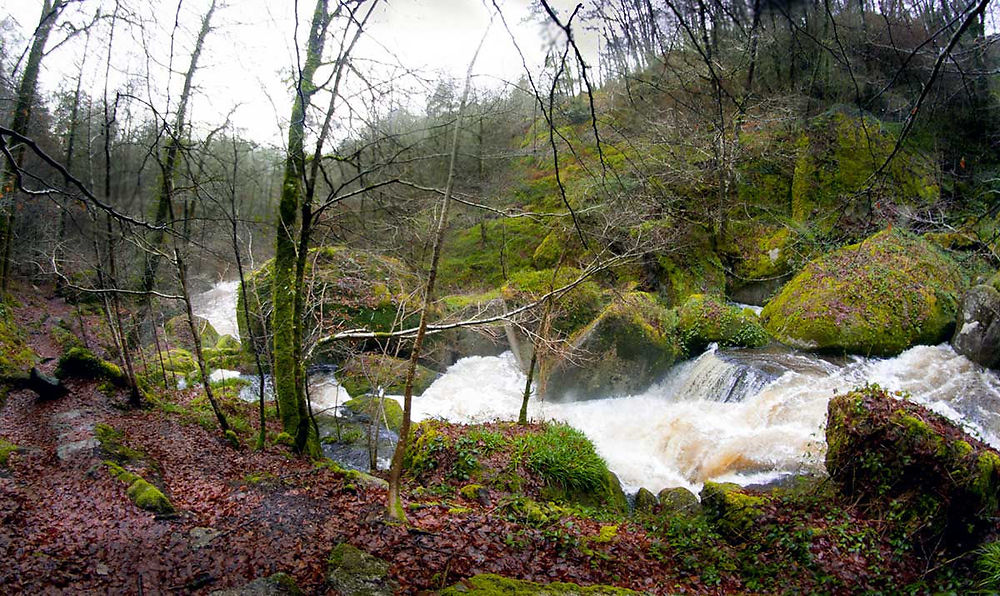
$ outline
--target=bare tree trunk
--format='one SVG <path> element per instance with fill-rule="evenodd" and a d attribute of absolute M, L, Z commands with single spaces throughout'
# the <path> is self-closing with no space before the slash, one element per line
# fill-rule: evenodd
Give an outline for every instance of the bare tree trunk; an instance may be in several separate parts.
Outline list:
<path fill-rule="evenodd" d="M 400 497 L 400 490 L 404 455 L 407 448 L 411 423 L 413 389 L 417 363 L 419 359 L 427 329 L 427 320 L 433 296 L 438 267 L 454 185 L 462 119 L 470 93 L 472 73 L 475 63 L 486 37 L 484 35 L 469 64 L 465 80 L 462 97 L 454 126 L 447 182 L 441 202 L 435 233 L 430 266 L 424 292 L 419 324 L 409 361 L 404 392 L 403 417 L 398 440 L 393 456 L 390 468 L 387 509 L 390 517 L 399 521 L 405 521 L 405 513 Z"/>
<path fill-rule="evenodd" d="M 41 16 L 32 43 L 18 90 L 11 127 L 14 132 L 23 135 L 27 135 L 31 117 L 31 111 L 35 100 L 39 71 L 48 37 L 64 5 L 62 0 L 44 0 Z M 6 296 L 9 284 L 14 215 L 12 200 L 14 189 L 14 170 L 20 167 L 23 157 L 23 149 L 18 149 L 15 164 L 7 164 L 4 170 L 0 192 L 0 271 L 0 295 Z"/>

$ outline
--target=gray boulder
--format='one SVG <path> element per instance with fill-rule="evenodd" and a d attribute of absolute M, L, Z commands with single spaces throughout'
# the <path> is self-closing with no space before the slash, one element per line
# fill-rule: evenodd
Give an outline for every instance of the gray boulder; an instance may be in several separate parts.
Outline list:
<path fill-rule="evenodd" d="M 974 286 L 964 295 L 955 332 L 951 343 L 956 352 L 981 365 L 992 368 L 1000 368 L 1000 293 L 996 286 L 1000 284 L 1000 274 L 991 283 Z"/>

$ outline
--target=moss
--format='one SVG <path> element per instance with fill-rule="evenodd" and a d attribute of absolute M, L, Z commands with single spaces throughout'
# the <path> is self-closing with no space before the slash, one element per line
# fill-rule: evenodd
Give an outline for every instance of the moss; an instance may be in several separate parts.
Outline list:
<path fill-rule="evenodd" d="M 868 355 L 894 355 L 917 343 L 938 343 L 947 337 L 955 323 L 963 281 L 957 266 L 948 258 L 912 234 L 898 230 L 886 230 L 861 243 L 845 247 L 812 262 L 785 286 L 781 293 L 765 306 L 761 318 L 765 328 L 779 341 L 796 347 L 826 351 L 843 351 Z"/>
<path fill-rule="evenodd" d="M 198 366 L 194 356 L 185 349 L 175 348 L 163 353 L 162 357 L 163 361 L 163 368 L 165 371 L 172 372 L 185 376 L 197 370 Z M 159 363 L 159 360 L 154 360 L 155 365 Z"/>
<path fill-rule="evenodd" d="M 238 436 L 234 430 L 230 429 L 225 431 L 224 437 L 229 444 L 233 447 L 238 449 L 240 446 L 240 441 Z"/>
<path fill-rule="evenodd" d="M 583 327 L 594 319 L 606 304 L 601 288 L 592 280 L 586 280 L 567 292 L 554 299 L 553 303 L 551 324 L 554 331 L 568 335 Z M 536 301 L 553 290 L 569 284 L 578 279 L 583 274 L 579 269 L 565 267 L 558 270 L 525 271 L 514 274 L 502 290 L 502 296 L 513 308 Z"/>
<path fill-rule="evenodd" d="M 342 404 L 347 408 L 357 413 L 362 413 L 372 416 L 376 416 L 382 422 L 387 424 L 387 428 L 395 432 L 399 432 L 402 424 L 403 416 L 403 411 L 401 406 L 395 399 L 389 398 L 385 398 L 380 401 L 377 397 L 368 395 L 352 399 Z M 378 409 L 380 402 L 382 407 Z"/>
<path fill-rule="evenodd" d="M 483 485 L 477 484 L 468 484 L 459 489 L 459 494 L 466 499 L 472 501 L 478 501 L 487 489 Z"/>
<path fill-rule="evenodd" d="M 452 234 L 445 241 L 439 268 L 438 278 L 442 288 L 467 291 L 471 289 L 483 290 L 501 286 L 509 275 L 532 268 L 532 261 L 536 250 L 550 232 L 549 228 L 527 217 L 488 220 Z"/>
<path fill-rule="evenodd" d="M 425 421 L 418 424 L 414 430 L 413 439 L 408 443 L 404 458 L 404 467 L 408 473 L 415 477 L 437 467 L 437 455 L 450 446 L 450 441 L 436 426 L 435 421 Z"/>
<path fill-rule="evenodd" d="M 886 512 L 920 544 L 944 544 L 957 547 L 989 528 L 1000 506 L 1000 454 L 969 437 L 947 420 L 897 395 L 892 395 L 876 386 L 867 386 L 831 400 L 828 411 L 826 464 L 829 474 L 849 497 L 866 501 L 874 509 Z"/>
<path fill-rule="evenodd" d="M 679 316 L 678 327 L 689 355 L 700 353 L 710 343 L 714 342 L 726 347 L 738 346 L 743 347 L 758 347 L 768 344 L 770 337 L 759 322 L 756 314 L 749 310 L 726 304 L 721 297 L 693 294 L 678 311 Z"/>
<path fill-rule="evenodd" d="M 357 398 L 373 392 L 380 386 L 385 393 L 400 395 L 404 393 L 406 376 L 410 361 L 382 354 L 361 354 L 350 357 L 334 374 L 337 380 L 351 396 Z M 420 396 L 433 382 L 437 376 L 435 372 L 421 365 L 417 365 L 414 379 L 413 396 Z"/>
<path fill-rule="evenodd" d="M 0 380 L 22 376 L 32 367 L 36 359 L 34 352 L 28 345 L 22 329 L 13 318 L 9 304 L 0 303 Z"/>
<path fill-rule="evenodd" d="M 141 460 L 146 458 L 145 452 L 129 447 L 123 443 L 126 441 L 124 433 L 106 424 L 98 423 L 95 427 L 95 436 L 102 450 L 116 461 L 120 463 L 133 462 Z"/>
<path fill-rule="evenodd" d="M 6 467 L 8 464 L 10 455 L 18 451 L 20 447 L 0 437 L 0 467 Z"/>
<path fill-rule="evenodd" d="M 637 595 L 641 593 L 626 589 L 605 585 L 598 585 L 582 586 L 577 584 L 560 582 L 541 584 L 527 581 L 508 578 L 492 574 L 481 574 L 466 579 L 459 583 L 440 592 L 441 596 L 458 596 L 462 594 L 475 594 L 484 596 L 493 595 L 573 595 L 584 594 L 591 595 L 616 596 Z"/>
<path fill-rule="evenodd" d="M 170 514 L 175 512 L 175 508 L 166 496 L 157 488 L 141 477 L 124 469 L 113 462 L 105 462 L 111 475 L 128 486 L 126 493 L 132 502 L 139 508 L 159 514 Z"/>
<path fill-rule="evenodd" d="M 167 341 L 174 347 L 194 348 L 194 343 L 187 317 L 187 315 L 178 315 L 167 321 L 164 326 Z M 196 316 L 194 322 L 203 347 L 210 347 L 216 345 L 220 338 L 219 334 L 207 319 Z"/>
<path fill-rule="evenodd" d="M 769 501 L 768 497 L 751 495 L 743 492 L 737 484 L 725 483 L 706 482 L 700 494 L 702 506 L 706 517 L 710 523 L 724 535 L 735 538 L 745 538 L 764 513 L 763 508 Z"/>
<path fill-rule="evenodd" d="M 74 347 L 61 356 L 55 374 L 57 378 L 64 379 L 72 377 L 77 377 L 110 381 L 120 387 L 127 386 L 127 378 L 119 367 L 98 357 L 86 348 Z"/>
<path fill-rule="evenodd" d="M 274 439 L 274 444 L 289 447 L 294 447 L 294 439 L 289 433 L 285 432 L 280 432 Z"/>
<path fill-rule="evenodd" d="M 699 225 L 689 224 L 671 219 L 660 219 L 643 223 L 632 231 L 632 235 L 644 243 L 649 251 L 649 257 L 644 261 L 642 276 L 645 280 L 642 289 L 656 293 L 665 304 L 673 306 L 682 304 L 690 295 L 700 293 L 720 294 L 724 292 L 726 282 L 723 265 L 716 251 L 711 235 L 707 229 Z"/>
<path fill-rule="evenodd" d="M 332 549 L 327 562 L 327 585 L 337 593 L 365 596 L 392 595 L 398 585 L 389 575 L 389 563 L 358 549 L 346 543 L 339 543 Z"/>

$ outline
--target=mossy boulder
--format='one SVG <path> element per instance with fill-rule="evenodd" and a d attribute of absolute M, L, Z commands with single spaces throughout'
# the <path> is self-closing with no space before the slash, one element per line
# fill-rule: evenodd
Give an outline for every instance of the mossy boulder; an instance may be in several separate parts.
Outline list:
<path fill-rule="evenodd" d="M 0 438 L 0 467 L 7 467 L 10 455 L 19 451 L 20 449 L 18 446 L 1 437 Z"/>
<path fill-rule="evenodd" d="M 770 340 L 769 335 L 760 324 L 754 311 L 727 304 L 722 297 L 694 294 L 687 299 L 683 306 L 678 309 L 678 328 L 688 354 L 693 355 L 700 353 L 711 343 L 717 343 L 723 347 L 759 347 L 767 344 Z"/>
<path fill-rule="evenodd" d="M 166 340 L 170 346 L 194 350 L 194 342 L 187 316 L 182 314 L 169 319 L 164 326 Z M 194 323 L 199 335 L 203 348 L 215 346 L 220 339 L 220 335 L 206 318 L 195 316 Z"/>
<path fill-rule="evenodd" d="M 635 495 L 634 504 L 634 510 L 636 513 L 649 514 L 653 513 L 656 509 L 658 505 L 657 496 L 643 486 Z"/>
<path fill-rule="evenodd" d="M 203 353 L 206 364 L 210 369 L 217 369 L 234 370 L 240 367 L 243 360 L 243 353 L 241 343 L 230 335 L 221 335 L 213 347 L 205 347 Z"/>
<path fill-rule="evenodd" d="M 401 427 L 403 416 L 402 408 L 397 400 L 390 398 L 381 399 L 370 395 L 363 395 L 346 401 L 343 405 L 353 412 L 371 417 L 376 417 L 390 430 L 398 432 Z"/>
<path fill-rule="evenodd" d="M 726 237 L 719 250 L 727 267 L 726 294 L 736 301 L 751 304 L 762 305 L 808 260 L 805 255 L 812 253 L 812 248 L 802 237 L 796 228 L 779 221 L 773 221 L 768 218 L 754 218 L 747 221 L 732 221 L 727 227 Z"/>
<path fill-rule="evenodd" d="M 593 280 L 587 279 L 570 290 L 553 299 L 550 308 L 550 320 L 551 330 L 558 334 L 569 335 L 591 322 L 600 312 L 607 303 L 599 286 Z M 502 289 L 502 296 L 510 309 L 538 301 L 541 297 L 554 290 L 574 282 L 581 277 L 583 271 L 570 267 L 565 267 L 558 269 L 547 269 L 535 271 L 525 271 L 514 274 Z M 540 305 L 531 315 L 540 318 L 546 307 Z"/>
<path fill-rule="evenodd" d="M 461 327 L 428 336 L 421 359 L 432 364 L 437 370 L 444 370 L 461 358 L 469 356 L 496 356 L 511 348 L 501 324 L 493 326 L 471 327 Z M 482 293 L 462 294 L 454 294 L 443 297 L 437 302 L 442 315 L 441 322 L 455 322 L 476 318 L 500 315 L 506 311 L 507 306 L 502 297 L 499 288 Z"/>
<path fill-rule="evenodd" d="M 828 406 L 826 467 L 830 476 L 848 497 L 864 502 L 896 520 L 903 531 L 916 537 L 916 541 L 932 548 L 940 542 L 952 546 L 968 547 L 994 526 L 1000 507 L 1000 453 L 965 433 L 948 420 L 907 399 L 905 395 L 890 393 L 874 385 L 833 397 Z"/>
<path fill-rule="evenodd" d="M 761 314 L 761 321 L 769 333 L 783 343 L 803 349 L 884 356 L 895 355 L 915 344 L 936 344 L 948 338 L 955 322 L 963 279 L 957 265 L 939 250 L 912 234 L 899 230 L 885 230 L 857 244 L 844 247 L 812 262 L 786 285 L 780 294 L 765 306 Z"/>
<path fill-rule="evenodd" d="M 78 347 L 72 347 L 61 356 L 55 374 L 56 378 L 63 379 L 74 377 L 108 381 L 119 387 L 127 386 L 128 380 L 121 368 L 115 364 L 102 359 L 86 348 Z"/>
<path fill-rule="evenodd" d="M 1000 289 L 1000 273 L 988 283 L 975 286 L 963 295 L 956 328 L 951 343 L 956 352 L 981 365 L 992 368 L 1000 368 Z"/>
<path fill-rule="evenodd" d="M 747 536 L 756 524 L 764 515 L 764 509 L 770 498 L 766 496 L 749 494 L 738 485 L 731 483 L 724 483 L 706 482 L 700 494 L 703 512 L 707 520 L 721 533 L 731 538 L 739 539 Z"/>
<path fill-rule="evenodd" d="M 169 499 L 156 487 L 140 476 L 126 470 L 114 462 L 109 461 L 104 463 L 108 468 L 110 474 L 128 487 L 126 493 L 130 500 L 139 508 L 158 514 L 171 514 L 176 511 Z"/>
<path fill-rule="evenodd" d="M 440 596 L 459 596 L 465 594 L 492 595 L 528 595 L 545 596 L 568 595 L 620 596 L 637 595 L 641 592 L 605 585 L 594 585 L 584 586 L 572 583 L 558 582 L 543 584 L 528 581 L 509 578 L 493 574 L 482 574 L 473 576 L 439 592 Z"/>
<path fill-rule="evenodd" d="M 398 588 L 398 584 L 389 574 L 389 563 L 346 543 L 340 543 L 333 548 L 329 556 L 326 576 L 328 588 L 335 593 L 363 596 L 392 596 Z"/>
<path fill-rule="evenodd" d="M 625 295 L 605 308 L 595 320 L 572 336 L 569 341 L 575 357 L 557 362 L 548 370 L 544 380 L 547 399 L 559 399 L 571 396 L 581 399 L 599 398 L 641 392 L 662 376 L 685 353 L 677 328 L 677 314 L 663 306 L 649 293 L 633 292 Z"/>
<path fill-rule="evenodd" d="M 305 275 L 307 290 L 305 306 L 306 336 L 321 337 L 349 329 L 364 329 L 375 332 L 387 332 L 418 325 L 419 279 L 399 260 L 371 252 L 343 247 L 322 247 L 309 250 Z M 252 329 L 255 337 L 265 337 L 264 331 L 271 326 L 259 313 L 271 313 L 273 292 L 272 282 L 273 258 L 245 279 L 249 287 L 250 318 L 242 300 L 237 302 L 237 318 L 241 337 L 248 338 Z M 348 354 L 348 348 L 370 350 L 385 348 L 386 342 L 368 341 L 364 342 L 333 342 L 322 344 L 312 358 L 317 361 L 338 361 Z M 245 340 L 244 349 L 249 351 L 251 342 Z"/>
<path fill-rule="evenodd" d="M 642 223 L 632 234 L 646 251 L 642 266 L 640 289 L 654 293 L 669 306 L 681 305 L 691 294 L 723 294 L 726 286 L 725 271 L 708 230 L 702 226 L 669 219 L 660 219 Z"/>
<path fill-rule="evenodd" d="M 347 359 L 335 374 L 338 383 L 353 397 L 360 397 L 373 392 L 380 387 L 388 394 L 400 395 L 404 393 L 409 361 L 382 354 L 358 354 Z M 413 396 L 420 396 L 436 379 L 437 373 L 421 365 L 417 365 L 414 379 Z"/>
<path fill-rule="evenodd" d="M 210 596 L 300 596 L 304 593 L 299 589 L 294 579 L 286 573 L 276 573 L 270 576 L 259 578 L 251 582 L 235 588 L 224 590 L 211 591 Z"/>
<path fill-rule="evenodd" d="M 661 514 L 668 516 L 675 515 L 686 515 L 691 516 L 701 512 L 701 504 L 696 495 L 686 488 L 680 487 L 662 489 L 658 494 L 660 509 Z"/>

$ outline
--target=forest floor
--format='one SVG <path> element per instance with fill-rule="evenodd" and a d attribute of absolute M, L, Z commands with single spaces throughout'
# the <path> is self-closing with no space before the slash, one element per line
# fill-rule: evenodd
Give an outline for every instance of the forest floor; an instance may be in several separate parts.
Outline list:
<path fill-rule="evenodd" d="M 158 408 L 128 409 L 125 393 L 105 394 L 94 380 L 67 379 L 68 396 L 44 402 L 28 390 L 11 392 L 0 414 L 0 436 L 19 447 L 0 476 L 0 593 L 206 593 L 279 572 L 289 573 L 306 593 L 323 593 L 327 558 L 333 546 L 344 541 L 391 562 L 390 574 L 407 593 L 440 588 L 477 573 L 490 572 L 544 582 L 613 583 L 661 591 L 682 589 L 700 591 L 697 578 L 679 577 L 669 564 L 648 559 L 649 538 L 638 528 L 622 527 L 612 550 L 600 558 L 565 550 L 542 531 L 520 527 L 504 518 L 497 508 L 470 501 L 460 511 L 427 496 L 427 505 L 411 504 L 406 527 L 385 519 L 386 492 L 380 485 L 354 482 L 339 470 L 291 456 L 286 447 L 274 444 L 261 452 L 245 445 L 235 450 L 215 432 Z M 94 430 L 101 423 L 123 433 L 127 447 L 146 453 L 153 479 L 179 511 L 173 515 L 155 515 L 135 506 L 126 495 L 126 485 L 109 474 Z M 52 374 L 60 351 L 51 331 L 60 320 L 75 316 L 64 300 L 34 293 L 15 309 L 15 317 L 43 362 L 38 368 Z M 577 531 L 598 533 L 599 523 L 581 519 Z M 193 398 L 194 391 L 176 393 L 178 401 Z"/>
<path fill-rule="evenodd" d="M 27 390 L 11 391 L 0 413 L 0 438 L 19 447 L 0 472 L 0 593 L 120 593 L 139 594 L 204 593 L 233 587 L 279 572 L 289 573 L 306 593 L 331 593 L 326 577 L 329 553 L 338 543 L 347 543 L 389 562 L 389 575 L 402 593 L 432 592 L 482 572 L 546 583 L 609 584 L 651 593 L 840 592 L 884 588 L 920 579 L 922 562 L 909 554 L 895 554 L 879 521 L 867 520 L 853 505 L 832 506 L 826 497 L 793 506 L 777 501 L 765 507 L 756 530 L 763 539 L 726 542 L 699 521 L 668 522 L 621 516 L 561 514 L 547 524 L 532 524 L 510 513 L 515 497 L 494 494 L 492 501 L 409 486 L 403 498 L 409 508 L 407 525 L 386 520 L 384 484 L 291 455 L 285 446 L 270 444 L 263 450 L 252 449 L 253 435 L 241 436 L 242 447 L 232 448 L 219 431 L 177 411 L 198 397 L 199 389 L 168 392 L 174 407 L 128 408 L 126 395 L 92 380 L 66 379 L 69 394 L 46 402 Z M 99 328 L 96 320 L 81 319 L 62 299 L 34 290 L 21 293 L 15 316 L 47 373 L 54 371 L 60 350 L 54 329 L 63 321 L 75 320 L 78 333 Z M 110 457 L 96 438 L 101 424 L 117 430 L 125 447 L 143 454 L 141 474 L 168 496 L 178 513 L 157 516 L 136 506 L 104 462 Z M 255 404 L 245 404 L 247 420 L 254 420 Z"/>

